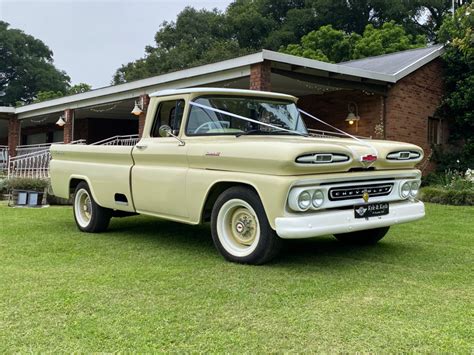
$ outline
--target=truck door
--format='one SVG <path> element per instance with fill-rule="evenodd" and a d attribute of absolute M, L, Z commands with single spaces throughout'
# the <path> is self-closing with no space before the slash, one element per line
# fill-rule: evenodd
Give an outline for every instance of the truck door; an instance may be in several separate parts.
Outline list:
<path fill-rule="evenodd" d="M 152 124 L 146 123 L 145 128 L 150 127 L 148 135 L 145 131 L 144 136 L 133 150 L 134 165 L 132 169 L 131 177 L 132 191 L 136 212 L 178 219 L 186 219 L 188 215 L 186 204 L 186 178 L 188 167 L 186 152 L 187 147 L 182 145 L 173 137 L 160 137 L 159 132 L 160 125 L 167 125 L 172 128 L 173 134 L 179 135 L 185 104 L 183 99 L 160 101 Z"/>

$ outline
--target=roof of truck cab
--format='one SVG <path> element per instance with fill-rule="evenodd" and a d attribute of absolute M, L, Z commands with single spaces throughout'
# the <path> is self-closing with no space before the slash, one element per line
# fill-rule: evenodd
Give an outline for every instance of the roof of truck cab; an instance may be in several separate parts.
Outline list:
<path fill-rule="evenodd" d="M 219 94 L 232 95 L 232 94 L 249 96 L 266 97 L 282 99 L 285 99 L 293 101 L 297 101 L 297 98 L 295 96 L 279 93 L 264 91 L 251 90 L 237 89 L 233 89 L 217 88 L 207 87 L 197 88 L 196 87 L 192 88 L 176 89 L 163 90 L 155 92 L 149 95 L 151 97 L 162 96 L 166 96 L 186 94 Z"/>

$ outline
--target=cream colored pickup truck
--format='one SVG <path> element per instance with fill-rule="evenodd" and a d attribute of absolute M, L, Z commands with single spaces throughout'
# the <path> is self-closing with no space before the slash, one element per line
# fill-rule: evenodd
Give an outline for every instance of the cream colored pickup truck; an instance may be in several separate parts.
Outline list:
<path fill-rule="evenodd" d="M 355 137 L 341 138 L 317 138 L 309 135 L 293 96 L 267 92 L 206 88 L 160 91 L 151 96 L 143 136 L 136 146 L 52 145 L 51 178 L 54 194 L 67 199 L 74 192 L 73 212 L 78 228 L 85 232 L 101 232 L 107 229 L 111 216 L 138 213 L 194 225 L 210 221 L 212 237 L 216 247 L 227 260 L 244 263 L 261 264 L 277 255 L 283 239 L 306 238 L 332 234 L 342 242 L 358 244 L 375 243 L 385 235 L 391 225 L 417 220 L 424 216 L 424 205 L 417 198 L 421 174 L 414 166 L 423 159 L 423 151 L 417 146 L 393 141 L 361 140 Z"/>

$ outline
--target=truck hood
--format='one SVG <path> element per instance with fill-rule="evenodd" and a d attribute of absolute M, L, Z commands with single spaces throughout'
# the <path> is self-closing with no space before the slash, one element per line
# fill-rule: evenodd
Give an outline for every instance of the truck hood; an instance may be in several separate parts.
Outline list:
<path fill-rule="evenodd" d="M 376 170 L 382 170 L 412 168 L 423 159 L 423 152 L 421 148 L 415 145 L 401 142 L 381 140 L 365 140 L 359 141 L 349 138 L 328 138 L 281 136 L 228 136 L 210 137 L 187 137 L 187 151 L 190 167 L 195 168 L 244 172 L 279 175 L 299 175 L 349 171 L 369 169 Z M 330 162 L 315 162 L 315 155 L 325 155 L 326 160 L 328 154 L 333 156 L 336 161 Z M 410 158 L 405 158 L 408 151 Z M 400 157 L 398 152 L 404 152 Z"/>

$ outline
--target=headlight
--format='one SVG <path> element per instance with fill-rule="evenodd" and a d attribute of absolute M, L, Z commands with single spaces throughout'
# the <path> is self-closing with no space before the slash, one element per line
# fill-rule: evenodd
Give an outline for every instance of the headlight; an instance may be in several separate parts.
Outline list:
<path fill-rule="evenodd" d="M 300 209 L 305 210 L 309 208 L 311 204 L 311 196 L 309 192 L 308 191 L 304 191 L 300 193 L 298 197 L 298 205 Z"/>
<path fill-rule="evenodd" d="M 404 183 L 403 184 L 400 190 L 400 194 L 403 199 L 405 199 L 409 197 L 411 189 L 411 183 L 412 182 L 408 181 Z"/>
<path fill-rule="evenodd" d="M 324 200 L 324 195 L 322 191 L 320 190 L 316 190 L 313 195 L 312 199 L 312 203 L 313 207 L 318 208 L 323 204 Z"/>
<path fill-rule="evenodd" d="M 417 196 L 419 189 L 420 185 L 420 181 L 412 181 L 410 187 L 410 196 L 414 198 L 415 197 Z"/>

